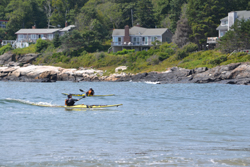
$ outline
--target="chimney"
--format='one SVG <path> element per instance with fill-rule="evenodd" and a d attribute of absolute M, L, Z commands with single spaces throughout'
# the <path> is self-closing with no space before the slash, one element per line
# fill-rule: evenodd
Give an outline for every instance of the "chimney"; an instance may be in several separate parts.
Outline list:
<path fill-rule="evenodd" d="M 67 21 L 65 21 L 65 27 L 69 26 L 68 25 Z"/>
<path fill-rule="evenodd" d="M 125 31 L 124 42 L 128 42 L 126 43 L 130 42 L 129 30 L 129 26 L 127 24 L 125 27 Z"/>
<path fill-rule="evenodd" d="M 31 29 L 36 29 L 36 25 L 35 25 L 31 27 L 33 28 Z"/>
<path fill-rule="evenodd" d="M 231 26 L 234 25 L 235 21 L 237 18 L 237 12 L 233 11 L 229 13 L 228 14 L 228 30 L 230 30 Z"/>

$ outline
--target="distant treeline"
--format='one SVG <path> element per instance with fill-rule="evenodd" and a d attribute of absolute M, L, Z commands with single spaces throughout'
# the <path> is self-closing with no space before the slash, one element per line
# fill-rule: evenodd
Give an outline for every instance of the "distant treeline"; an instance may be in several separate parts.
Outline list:
<path fill-rule="evenodd" d="M 205 42 L 207 37 L 213 36 L 217 36 L 216 27 L 220 24 L 220 19 L 226 16 L 231 11 L 246 10 L 250 10 L 250 0 L 0 0 L 0 20 L 9 20 L 6 29 L 0 29 L 0 39 L 16 39 L 15 32 L 22 28 L 30 28 L 35 24 L 37 28 L 56 27 L 64 27 L 66 21 L 70 24 L 76 25 L 78 33 L 86 39 L 93 41 L 93 44 L 103 43 L 111 39 L 111 30 L 115 28 L 122 28 L 126 25 L 132 26 L 138 23 L 143 27 L 151 28 L 158 27 L 158 28 L 165 27 L 169 28 L 175 35 L 173 39 L 176 44 L 180 47 L 189 42 L 194 42 L 199 46 Z"/>

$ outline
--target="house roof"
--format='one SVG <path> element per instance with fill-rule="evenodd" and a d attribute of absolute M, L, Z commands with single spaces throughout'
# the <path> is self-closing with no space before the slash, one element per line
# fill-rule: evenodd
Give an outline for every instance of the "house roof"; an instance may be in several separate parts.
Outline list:
<path fill-rule="evenodd" d="M 125 30 L 123 29 L 114 29 L 112 35 L 113 36 L 125 36 Z"/>
<path fill-rule="evenodd" d="M 14 34 L 51 34 L 60 30 L 61 29 L 21 29 Z"/>
<path fill-rule="evenodd" d="M 237 15 L 238 20 L 239 19 L 244 19 L 242 18 L 249 19 L 250 19 L 250 11 L 242 10 L 244 11 L 236 11 Z M 228 16 L 227 16 L 223 18 L 222 17 L 221 21 L 228 20 Z"/>
<path fill-rule="evenodd" d="M 219 25 L 216 29 L 217 30 L 228 30 L 228 26 L 223 26 Z"/>
<path fill-rule="evenodd" d="M 149 29 L 141 27 L 135 26 L 129 29 L 129 35 L 132 36 L 134 35 L 139 36 L 157 36 L 161 35 L 167 31 L 169 29 L 165 28 L 159 28 Z M 125 36 L 125 29 L 114 29 L 112 35 L 113 36 Z"/>
<path fill-rule="evenodd" d="M 59 31 L 69 31 L 74 28 L 75 28 L 75 25 L 70 25 L 66 27 L 65 27 Z"/>
<path fill-rule="evenodd" d="M 250 19 L 250 11 L 237 11 L 237 18 L 241 19 L 245 18 L 246 19 Z"/>

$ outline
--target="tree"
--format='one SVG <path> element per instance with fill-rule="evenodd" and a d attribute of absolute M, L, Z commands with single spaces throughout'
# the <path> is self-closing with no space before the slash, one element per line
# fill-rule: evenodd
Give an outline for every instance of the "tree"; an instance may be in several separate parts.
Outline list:
<path fill-rule="evenodd" d="M 14 39 L 16 38 L 15 33 L 17 31 L 21 28 L 31 28 L 34 24 L 38 27 L 43 27 L 44 25 L 45 15 L 41 9 L 36 1 L 30 0 L 11 0 L 5 10 L 6 12 L 6 17 L 9 21 L 7 24 L 7 38 L 10 39 Z"/>
<path fill-rule="evenodd" d="M 188 15 L 188 21 L 191 27 L 192 32 L 191 36 L 193 40 L 199 47 L 201 50 L 201 45 L 206 43 L 206 41 L 207 37 L 212 36 L 216 36 L 217 34 L 216 27 L 220 24 L 220 20 L 225 14 L 225 9 L 224 7 L 225 5 L 223 1 L 215 0 L 189 0 L 188 3 L 187 13 Z"/>
<path fill-rule="evenodd" d="M 60 37 L 59 39 L 59 34 L 55 34 L 55 38 L 54 36 L 52 43 L 53 42 L 54 47 L 56 47 L 56 48 L 60 46 L 61 44 Z"/>
<path fill-rule="evenodd" d="M 170 10 L 169 14 L 170 24 L 170 30 L 173 32 L 175 32 L 177 24 L 177 21 L 180 19 L 181 11 L 182 8 L 181 8 L 184 3 L 186 3 L 186 0 L 171 0 L 170 3 Z"/>
<path fill-rule="evenodd" d="M 150 0 L 138 0 L 136 6 L 137 6 L 136 9 L 135 14 L 136 18 L 136 22 L 140 24 L 143 27 L 150 28 L 154 28 L 156 25 L 156 18 L 155 20 L 154 15 L 153 6 Z"/>
<path fill-rule="evenodd" d="M 184 6 L 183 4 L 181 17 L 180 19 L 177 23 L 177 28 L 173 37 L 172 38 L 173 43 L 177 44 L 180 48 L 185 45 L 190 41 L 189 36 L 191 33 L 191 29 L 188 23 L 188 19 L 186 13 L 187 5 L 185 4 Z"/>
<path fill-rule="evenodd" d="M 1 0 L 0 3 L 0 19 L 5 20 L 6 19 L 5 12 L 6 7 L 8 6 L 9 0 Z"/>
<path fill-rule="evenodd" d="M 67 33 L 62 37 L 62 46 L 66 51 L 69 50 L 77 50 L 85 46 L 84 43 L 85 42 L 83 38 L 82 37 L 82 36 L 79 31 L 75 30 L 71 31 L 73 32 Z"/>
<path fill-rule="evenodd" d="M 112 28 L 119 28 L 119 26 L 122 21 L 122 11 L 119 4 L 115 3 L 108 2 L 106 3 L 102 5 L 101 4 L 101 9 L 103 13 L 106 17 L 108 17 L 109 20 L 108 20 L 111 24 Z"/>
<path fill-rule="evenodd" d="M 222 51 L 230 53 L 231 52 L 235 50 L 250 49 L 250 20 L 246 20 L 242 19 L 243 20 L 236 20 L 234 24 L 231 28 L 224 36 L 220 38 L 219 45 L 219 46 Z"/>
<path fill-rule="evenodd" d="M 44 3 L 44 9 L 46 14 L 47 20 L 47 25 L 49 29 L 50 23 L 50 22 L 53 10 L 51 3 L 51 0 L 45 0 Z"/>
<path fill-rule="evenodd" d="M 77 29 L 82 33 L 84 33 L 86 31 L 91 32 L 89 31 L 94 31 L 94 32 L 97 36 L 94 38 L 104 42 L 108 34 L 108 31 L 109 29 L 105 23 L 104 18 L 104 16 L 100 14 L 100 13 L 95 7 L 89 6 L 85 6 L 81 9 L 81 13 L 77 16 Z"/>

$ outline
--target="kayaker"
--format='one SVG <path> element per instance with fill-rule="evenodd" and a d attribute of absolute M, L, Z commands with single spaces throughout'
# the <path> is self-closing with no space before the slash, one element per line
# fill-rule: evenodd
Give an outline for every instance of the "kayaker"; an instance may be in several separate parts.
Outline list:
<path fill-rule="evenodd" d="M 72 98 L 72 94 L 69 94 L 68 97 L 69 98 L 65 100 L 65 105 L 70 106 L 72 106 L 76 103 L 74 102 L 81 100 L 79 99 L 74 99 Z M 83 96 L 83 98 L 84 98 L 84 97 Z"/>
<path fill-rule="evenodd" d="M 91 87 L 86 93 L 87 96 L 93 96 L 94 95 L 94 91 Z"/>

